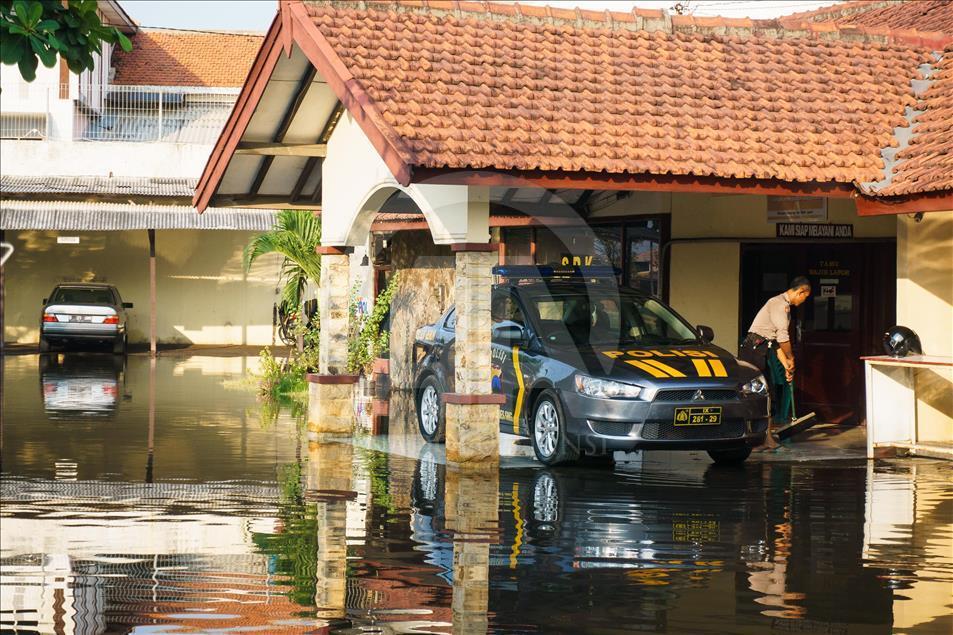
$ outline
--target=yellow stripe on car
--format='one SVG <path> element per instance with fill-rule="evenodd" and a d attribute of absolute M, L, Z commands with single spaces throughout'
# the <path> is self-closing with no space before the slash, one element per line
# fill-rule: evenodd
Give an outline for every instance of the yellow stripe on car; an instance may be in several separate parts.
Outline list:
<path fill-rule="evenodd" d="M 626 363 L 642 370 L 657 378 L 664 378 L 669 377 L 669 375 L 655 367 L 646 363 L 646 362 L 638 360 L 626 360 Z"/>
<path fill-rule="evenodd" d="M 518 388 L 514 409 L 513 424 L 513 434 L 519 434 L 519 421 L 524 397 L 525 389 L 523 378 L 519 362 L 519 346 L 514 346 L 512 352 L 513 366 Z"/>
<path fill-rule="evenodd" d="M 672 367 L 668 365 L 653 359 L 645 359 L 645 363 L 652 365 L 666 373 L 672 377 L 685 377 L 685 374 Z"/>
<path fill-rule="evenodd" d="M 712 359 L 708 361 L 713 370 L 716 377 L 727 377 L 728 374 L 723 364 L 720 360 L 716 359 Z"/>
<path fill-rule="evenodd" d="M 692 359 L 693 364 L 697 373 L 699 377 L 711 377 L 711 372 L 705 360 L 701 359 Z"/>

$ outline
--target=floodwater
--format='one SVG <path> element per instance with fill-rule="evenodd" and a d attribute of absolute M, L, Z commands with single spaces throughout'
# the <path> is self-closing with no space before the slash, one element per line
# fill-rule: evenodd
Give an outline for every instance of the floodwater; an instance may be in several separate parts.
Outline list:
<path fill-rule="evenodd" d="M 35 355 L 4 358 L 0 480 L 0 631 L 14 633 L 192 633 L 196 632 L 467 633 L 950 633 L 953 628 L 953 495 L 950 463 L 920 459 L 750 463 L 742 469 L 716 469 L 700 455 L 667 455 L 622 468 L 544 469 L 528 460 L 507 460 L 498 472 L 468 475 L 444 468 L 441 449 L 418 442 L 405 398 L 391 398 L 387 437 L 365 416 L 353 442 L 312 441 L 290 414 L 258 404 L 244 377 L 257 360 L 239 357 L 161 357 L 155 366 L 139 355 L 117 364 L 111 356 L 57 355 L 45 364 Z"/>

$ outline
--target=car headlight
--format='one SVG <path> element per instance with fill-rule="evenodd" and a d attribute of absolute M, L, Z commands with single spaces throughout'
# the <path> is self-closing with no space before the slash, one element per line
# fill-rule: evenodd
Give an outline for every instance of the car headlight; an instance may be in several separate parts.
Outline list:
<path fill-rule="evenodd" d="M 763 375 L 758 375 L 758 376 L 744 384 L 740 388 L 742 393 L 746 395 L 767 395 L 768 391 L 766 379 Z"/>
<path fill-rule="evenodd" d="M 639 386 L 577 374 L 575 377 L 575 385 L 577 392 L 591 397 L 602 398 L 621 398 L 630 399 L 638 397 L 642 390 Z"/>

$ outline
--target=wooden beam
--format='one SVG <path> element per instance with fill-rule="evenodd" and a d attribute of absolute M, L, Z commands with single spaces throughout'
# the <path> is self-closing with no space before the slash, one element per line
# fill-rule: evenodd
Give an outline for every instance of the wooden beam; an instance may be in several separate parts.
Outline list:
<path fill-rule="evenodd" d="M 685 192 L 708 193 L 763 194 L 810 196 L 824 196 L 832 198 L 853 198 L 857 191 L 852 184 L 829 182 L 791 182 L 772 179 L 741 179 L 684 175 L 665 175 L 592 172 L 497 170 L 482 170 L 478 172 L 444 168 L 418 168 L 413 170 L 413 183 L 476 185 L 495 187 L 538 187 L 543 188 Z"/>
<path fill-rule="evenodd" d="M 247 194 L 239 195 L 216 195 L 210 203 L 210 206 L 215 207 L 227 208 L 232 207 L 252 209 L 302 209 L 316 211 L 321 211 L 321 204 L 299 203 L 289 200 L 288 196 L 280 195 L 259 195 L 251 196 Z"/>
<path fill-rule="evenodd" d="M 240 142 L 234 154 L 277 156 L 314 157 L 325 157 L 327 152 L 327 144 L 292 144 L 261 142 Z"/>

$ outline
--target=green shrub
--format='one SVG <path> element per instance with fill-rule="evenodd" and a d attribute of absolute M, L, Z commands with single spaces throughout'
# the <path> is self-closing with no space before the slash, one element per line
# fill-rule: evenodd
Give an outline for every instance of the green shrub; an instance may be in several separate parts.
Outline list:
<path fill-rule="evenodd" d="M 399 283 L 399 273 L 394 273 L 384 290 L 379 294 L 369 315 L 360 316 L 357 312 L 358 286 L 353 289 L 349 302 L 349 318 L 347 372 L 355 374 L 361 373 L 365 374 L 369 373 L 375 358 L 383 357 L 389 354 L 389 330 L 380 330 L 389 313 L 392 300 Z"/>

